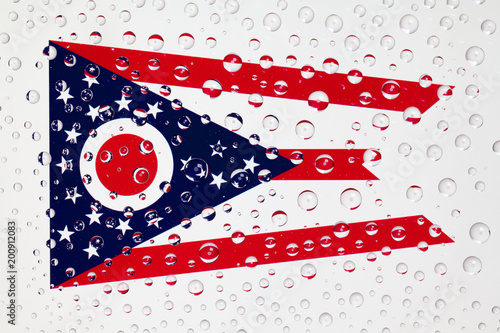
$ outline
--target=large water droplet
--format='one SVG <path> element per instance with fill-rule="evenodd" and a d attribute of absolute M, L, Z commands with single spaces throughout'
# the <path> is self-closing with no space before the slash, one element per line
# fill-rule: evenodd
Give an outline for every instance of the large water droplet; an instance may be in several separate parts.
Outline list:
<path fill-rule="evenodd" d="M 305 264 L 304 264 L 301 269 L 301 274 L 304 278 L 309 279 L 311 279 L 315 277 L 317 273 L 316 267 L 313 265 L 309 263 Z"/>
<path fill-rule="evenodd" d="M 217 260 L 219 256 L 219 250 L 217 246 L 213 243 L 207 243 L 203 244 L 199 251 L 199 255 L 201 260 L 206 263 L 211 263 Z"/>
<path fill-rule="evenodd" d="M 342 29 L 343 25 L 343 21 L 341 17 L 335 14 L 332 14 L 327 17 L 325 21 L 325 26 L 330 32 L 335 33 L 339 32 Z"/>
<path fill-rule="evenodd" d="M 268 14 L 264 16 L 263 23 L 263 24 L 269 31 L 273 32 L 278 30 L 281 26 L 281 19 L 279 15 L 275 13 L 268 13 Z"/>
<path fill-rule="evenodd" d="M 313 9 L 307 6 L 305 6 L 301 8 L 298 13 L 298 16 L 301 21 L 305 23 L 309 23 L 313 20 L 315 15 Z"/>
<path fill-rule="evenodd" d="M 340 196 L 340 201 L 343 206 L 351 210 L 357 209 L 361 204 L 362 200 L 362 198 L 361 193 L 357 190 L 353 188 L 350 188 L 343 191 Z"/>
<path fill-rule="evenodd" d="M 188 285 L 188 290 L 191 294 L 196 295 L 196 296 L 201 294 L 204 290 L 204 286 L 202 282 L 196 279 L 194 280 L 192 280 Z"/>
<path fill-rule="evenodd" d="M 494 21 L 487 19 L 488 20 L 484 20 L 481 25 L 481 30 L 484 34 L 489 35 L 493 34 L 496 30 L 496 24 Z"/>
<path fill-rule="evenodd" d="M 410 14 L 404 15 L 401 19 L 399 24 L 402 31 L 406 33 L 411 34 L 415 32 L 418 28 L 419 27 L 419 23 L 418 19 L 414 16 Z"/>
<path fill-rule="evenodd" d="M 362 294 L 358 292 L 355 292 L 349 296 L 349 301 L 352 306 L 358 307 L 362 306 L 364 302 L 364 298 Z"/>
<path fill-rule="evenodd" d="M 490 233 L 490 228 L 485 223 L 479 222 L 471 226 L 469 233 L 471 239 L 477 243 L 481 244 L 485 243 L 489 239 L 491 232 Z"/>
<path fill-rule="evenodd" d="M 326 312 L 323 312 L 319 317 L 319 322 L 322 326 L 326 327 L 330 326 L 333 322 L 333 318 L 331 314 Z"/>
<path fill-rule="evenodd" d="M 439 192 L 443 195 L 448 197 L 454 195 L 457 189 L 457 186 L 455 182 L 455 181 L 450 178 L 444 178 L 439 182 L 438 187 Z"/>
<path fill-rule="evenodd" d="M 480 65 L 484 60 L 485 59 L 485 55 L 484 50 L 477 46 L 472 46 L 466 51 L 465 56 L 466 59 L 471 65 L 476 66 Z"/>
<path fill-rule="evenodd" d="M 298 197 L 298 203 L 299 207 L 307 211 L 310 211 L 314 209 L 318 204 L 318 200 L 317 196 L 313 191 L 307 190 L 302 192 L 301 192 Z"/>
<path fill-rule="evenodd" d="M 474 275 L 478 274 L 482 269 L 482 263 L 480 259 L 474 256 L 469 256 L 464 260 L 463 265 L 464 272 Z"/>

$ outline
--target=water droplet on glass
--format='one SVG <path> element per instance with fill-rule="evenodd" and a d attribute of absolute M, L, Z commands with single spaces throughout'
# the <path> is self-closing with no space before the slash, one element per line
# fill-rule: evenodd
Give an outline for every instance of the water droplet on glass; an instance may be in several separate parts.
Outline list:
<path fill-rule="evenodd" d="M 16 57 L 11 57 L 8 62 L 8 66 L 13 70 L 17 70 L 21 67 L 22 63 L 20 59 Z"/>
<path fill-rule="evenodd" d="M 319 317 L 319 322 L 322 326 L 326 327 L 331 326 L 331 325 L 333 322 L 333 318 L 331 314 L 326 312 L 323 312 Z"/>
<path fill-rule="evenodd" d="M 488 20 L 484 20 L 481 25 L 481 30 L 484 34 L 489 35 L 493 34 L 496 30 L 496 24 L 494 21 L 487 19 Z"/>
<path fill-rule="evenodd" d="M 278 30 L 281 26 L 281 19 L 279 15 L 275 13 L 268 13 L 268 14 L 264 16 L 263 23 L 264 27 L 266 27 L 269 31 L 273 32 Z"/>
<path fill-rule="evenodd" d="M 478 274 L 482 269 L 482 263 L 480 259 L 474 256 L 469 256 L 464 260 L 463 264 L 463 268 L 465 272 L 469 274 L 474 275 Z"/>
<path fill-rule="evenodd" d="M 249 47 L 253 50 L 258 50 L 260 47 L 260 41 L 257 39 L 254 38 L 249 41 Z"/>
<path fill-rule="evenodd" d="M 221 19 L 220 15 L 216 14 L 218 13 L 214 13 L 210 16 L 210 20 L 213 24 L 217 24 L 219 23 Z"/>
<path fill-rule="evenodd" d="M 447 270 L 447 266 L 443 263 L 440 262 L 435 265 L 434 270 L 436 274 L 442 275 L 446 274 Z"/>
<path fill-rule="evenodd" d="M 359 49 L 360 45 L 360 41 L 358 37 L 354 35 L 351 35 L 347 36 L 344 42 L 344 44 L 345 48 L 349 51 L 355 51 Z"/>
<path fill-rule="evenodd" d="M 376 166 L 381 162 L 382 156 L 380 152 L 377 149 L 371 148 L 365 151 L 363 155 L 363 162 L 370 166 Z"/>
<path fill-rule="evenodd" d="M 350 260 L 349 260 L 344 263 L 343 268 L 346 272 L 352 273 L 355 270 L 356 266 L 354 262 Z"/>
<path fill-rule="evenodd" d="M 38 158 L 38 162 L 42 165 L 44 166 L 50 164 L 50 163 L 52 159 L 50 153 L 44 151 L 40 153 L 39 152 Z"/>
<path fill-rule="evenodd" d="M 412 202 L 418 202 L 423 196 L 423 192 L 421 187 L 414 185 L 412 186 L 411 186 L 407 189 L 406 194 L 407 198 Z"/>
<path fill-rule="evenodd" d="M 343 21 L 341 17 L 335 14 L 332 14 L 327 17 L 325 21 L 325 26 L 330 32 L 335 33 L 339 32 L 342 29 L 343 25 Z"/>
<path fill-rule="evenodd" d="M 357 209 L 361 204 L 362 201 L 362 197 L 359 191 L 353 188 L 350 188 L 343 191 L 340 196 L 340 201 L 343 206 L 351 210 Z"/>
<path fill-rule="evenodd" d="M 427 40 L 427 45 L 431 48 L 435 48 L 439 46 L 440 42 L 439 37 L 432 35 Z"/>
<path fill-rule="evenodd" d="M 263 96 L 257 93 L 252 93 L 248 98 L 248 104 L 256 108 L 261 107 L 263 104 Z"/>
<path fill-rule="evenodd" d="M 288 216 L 287 215 L 284 211 L 278 210 L 273 213 L 271 218 L 273 223 L 277 226 L 282 226 L 286 224 L 288 220 Z"/>
<path fill-rule="evenodd" d="M 242 20 L 242 26 L 245 30 L 249 31 L 250 30 L 254 27 L 254 23 L 252 19 L 250 18 L 246 18 Z"/>
<path fill-rule="evenodd" d="M 485 54 L 483 50 L 479 47 L 475 46 L 472 46 L 466 51 L 465 56 L 466 59 L 471 65 L 476 66 L 480 65 L 484 60 L 485 58 Z"/>
<path fill-rule="evenodd" d="M 471 142 L 470 138 L 466 135 L 464 134 L 460 134 L 462 135 L 458 135 L 455 140 L 455 145 L 458 149 L 462 150 L 466 150 L 470 147 L 471 143 Z"/>
<path fill-rule="evenodd" d="M 300 37 L 296 35 L 292 35 L 289 37 L 289 41 L 290 45 L 294 46 L 294 47 L 299 45 L 300 43 Z"/>
<path fill-rule="evenodd" d="M 359 307 L 363 305 L 364 301 L 364 298 L 362 294 L 358 292 L 355 292 L 350 295 L 349 300 L 350 304 L 355 307 Z"/>
<path fill-rule="evenodd" d="M 384 50 L 391 50 L 394 48 L 395 44 L 395 40 L 392 36 L 388 35 L 386 35 L 382 37 L 380 41 L 380 44 Z"/>
<path fill-rule="evenodd" d="M 308 98 L 308 105 L 313 108 L 314 108 L 319 111 L 325 110 L 328 107 L 329 103 L 329 98 L 327 94 L 325 92 L 321 91 L 316 91 L 312 93 L 311 93 Z"/>
<path fill-rule="evenodd" d="M 318 197 L 313 191 L 307 190 L 300 193 L 297 200 L 298 202 L 299 207 L 303 209 L 303 210 L 310 211 L 314 209 L 315 209 L 318 204 Z"/>
<path fill-rule="evenodd" d="M 128 284 L 124 282 L 120 282 L 117 287 L 117 289 L 120 294 L 124 294 L 128 293 L 129 289 L 129 288 Z"/>
<path fill-rule="evenodd" d="M 191 3 L 186 4 L 184 8 L 184 12 L 186 16 L 192 18 L 196 16 L 198 14 L 199 10 L 198 6 L 194 3 L 191 2 Z"/>
<path fill-rule="evenodd" d="M 419 26 L 419 21 L 414 15 L 408 14 L 404 16 L 401 19 L 399 24 L 402 31 L 408 34 L 412 34 L 413 33 L 417 30 Z"/>
<path fill-rule="evenodd" d="M 448 197 L 454 195 L 457 189 L 457 185 L 456 185 L 455 181 L 450 178 L 444 178 L 439 182 L 438 187 L 439 192 L 443 195 Z"/>
<path fill-rule="evenodd" d="M 380 27 L 384 23 L 384 19 L 383 17 L 379 15 L 375 15 L 372 20 L 372 22 L 376 27 Z"/>
<path fill-rule="evenodd" d="M 408 63 L 412 61 L 413 59 L 413 53 L 412 51 L 408 49 L 404 49 L 400 54 L 400 59 L 406 63 Z"/>
<path fill-rule="evenodd" d="M 242 169 L 236 169 L 231 173 L 230 180 L 231 184 L 236 188 L 240 189 L 245 187 L 249 182 L 250 177 L 247 171 Z"/>
<path fill-rule="evenodd" d="M 422 114 L 418 108 L 411 106 L 413 107 L 409 107 L 403 111 L 403 119 L 408 123 L 414 125 L 420 122 Z"/>
<path fill-rule="evenodd" d="M 35 90 L 31 90 L 27 93 L 26 97 L 28 101 L 32 104 L 33 104 L 37 103 L 40 99 L 40 94 Z"/>
<path fill-rule="evenodd" d="M 482 244 L 488 241 L 489 238 L 491 233 L 489 228 L 487 224 L 480 222 L 478 222 L 471 226 L 471 227 L 469 231 L 469 234 L 472 240 L 477 243 Z"/>
<path fill-rule="evenodd" d="M 452 18 L 448 16 L 443 16 L 440 21 L 440 25 L 443 30 L 450 30 L 453 26 L 453 22 Z"/>
<path fill-rule="evenodd" d="M 193 36 L 191 34 L 187 33 L 183 33 L 179 36 L 178 41 L 178 43 L 182 48 L 187 50 L 192 48 L 194 46 L 195 40 Z"/>
<path fill-rule="evenodd" d="M 211 263 L 217 260 L 219 256 L 219 250 L 217 246 L 213 243 L 204 243 L 199 250 L 199 255 L 201 260 L 206 263 Z"/>
<path fill-rule="evenodd" d="M 239 8 L 239 4 L 237 0 L 227 0 L 224 5 L 224 8 L 226 12 L 230 14 L 234 14 L 238 12 Z"/>
<path fill-rule="evenodd" d="M 188 286 L 188 290 L 191 294 L 196 295 L 196 296 L 201 294 L 204 290 L 204 286 L 202 282 L 196 279 L 189 282 Z"/>
<path fill-rule="evenodd" d="M 160 35 L 156 34 L 152 35 L 148 38 L 147 44 L 153 51 L 157 51 L 161 49 L 162 48 L 164 44 L 164 40 L 163 39 Z"/>
<path fill-rule="evenodd" d="M 315 15 L 313 9 L 309 7 L 305 6 L 301 8 L 298 13 L 298 18 L 304 23 L 309 23 L 313 20 Z"/>
<path fill-rule="evenodd" d="M 475 189 L 479 192 L 481 192 L 485 190 L 485 186 L 486 186 L 484 182 L 480 181 L 478 181 L 477 183 L 476 181 L 474 188 L 475 186 Z"/>
<path fill-rule="evenodd" d="M 389 118 L 386 114 L 382 113 L 377 113 L 372 119 L 372 123 L 373 127 L 382 131 L 387 129 L 389 126 L 390 122 Z"/>

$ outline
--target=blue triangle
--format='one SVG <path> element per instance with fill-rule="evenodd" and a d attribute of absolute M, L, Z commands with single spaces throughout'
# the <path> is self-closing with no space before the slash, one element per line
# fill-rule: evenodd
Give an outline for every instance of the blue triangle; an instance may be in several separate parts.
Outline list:
<path fill-rule="evenodd" d="M 251 144 L 249 140 L 213 122 L 202 122 L 205 118 L 183 107 L 177 110 L 172 107 L 172 101 L 152 92 L 143 93 L 140 86 L 100 66 L 96 84 L 89 85 L 88 81 L 83 81 L 85 69 L 92 62 L 51 42 L 58 55 L 50 61 L 50 152 L 52 159 L 50 166 L 50 206 L 54 215 L 51 219 L 51 286 L 55 287 L 75 276 L 84 272 L 119 254 L 127 247 L 132 248 L 181 223 L 183 219 L 198 216 L 205 207 L 214 207 L 294 167 L 288 159 L 277 155 L 274 160 L 267 157 L 265 147 Z M 148 104 L 156 105 L 164 112 L 147 116 L 147 123 L 153 126 L 163 134 L 171 149 L 173 160 L 173 175 L 170 181 L 171 189 L 148 207 L 135 211 L 129 222 L 131 229 L 123 233 L 117 228 L 120 218 L 123 222 L 128 219 L 123 212 L 103 206 L 96 213 L 101 214 L 100 223 L 90 223 L 91 204 L 101 198 L 93 198 L 83 182 L 79 166 L 83 145 L 90 136 L 90 132 L 104 123 L 108 114 L 102 112 L 102 119 L 88 116 L 89 105 L 93 107 L 110 105 L 115 111 L 111 121 L 118 119 L 128 119 L 132 122 L 132 111 L 139 107 L 148 111 Z M 123 86 L 130 86 L 132 90 L 128 111 L 120 108 L 115 101 L 121 99 Z M 145 213 L 154 209 L 162 219 L 157 225 L 148 225 L 145 219 Z M 98 247 L 98 256 L 84 252 L 95 235 L 101 238 L 91 244 Z M 68 140 L 67 132 L 73 129 L 80 134 L 74 143 Z M 253 170 L 241 171 L 252 158 L 259 165 Z M 61 96 L 60 89 L 68 89 L 72 98 L 67 99 L 67 105 Z M 69 236 L 71 243 L 58 232 L 66 228 L 73 233 Z M 82 97 L 86 88 L 91 90 L 92 98 L 87 102 Z M 203 164 L 188 163 L 188 169 L 184 168 L 184 161 L 188 161 L 190 157 Z M 224 183 L 215 184 L 213 175 L 221 175 Z M 180 197 L 188 191 L 192 198 L 186 203 Z M 258 172 L 266 169 L 271 173 L 259 179 Z M 178 134 L 183 139 L 178 146 L 175 138 Z M 63 171 L 62 163 L 63 159 L 70 162 Z M 216 149 L 219 142 L 225 149 Z M 179 121 L 184 128 L 188 125 L 189 129 L 180 129 Z M 237 172 L 231 182 L 231 174 Z"/>

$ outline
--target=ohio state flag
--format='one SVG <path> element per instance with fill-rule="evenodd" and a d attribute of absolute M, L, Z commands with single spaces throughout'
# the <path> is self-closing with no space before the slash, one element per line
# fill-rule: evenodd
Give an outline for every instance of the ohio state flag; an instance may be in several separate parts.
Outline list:
<path fill-rule="evenodd" d="M 327 227 L 290 230 L 249 236 L 236 232 L 231 237 L 184 242 L 175 234 L 168 236 L 169 244 L 158 246 L 148 241 L 178 225 L 189 228 L 193 217 L 201 215 L 209 221 L 215 217 L 215 207 L 257 185 L 273 180 L 377 180 L 362 163 L 379 163 L 380 153 L 375 149 L 283 149 L 261 146 L 259 136 L 255 134 L 246 139 L 236 133 L 244 120 L 237 112 L 228 113 L 223 126 L 211 121 L 210 114 L 200 114 L 184 108 L 178 99 L 169 100 L 171 85 L 199 88 L 210 98 L 217 98 L 224 90 L 249 95 L 249 104 L 258 108 L 263 104 L 263 96 L 301 100 L 317 111 L 324 111 L 330 103 L 403 111 L 408 114 L 405 120 L 415 123 L 437 99 L 440 90 L 446 93 L 452 88 L 371 77 L 363 78 L 361 73 L 336 74 L 337 63 L 334 58 L 325 60 L 323 73 L 306 66 L 299 70 L 274 66 L 269 56 L 258 64 L 244 63 L 235 53 L 218 60 L 51 41 L 45 52 L 50 59 L 51 195 L 51 228 L 55 242 L 51 249 L 51 282 L 53 287 L 140 278 L 289 261 L 418 246 L 424 248 L 430 245 L 452 241 L 422 215 L 348 224 L 341 222 Z M 297 200 L 304 210 L 313 210 L 318 203 L 314 191 L 304 191 Z M 343 192 L 345 205 L 351 209 L 359 207 L 359 192 L 351 188 Z M 298 133 L 308 139 L 313 124 L 305 122 L 296 126 Z M 285 224 L 288 218 L 285 212 L 277 210 L 272 217 L 277 224 Z M 164 83 L 156 92 L 135 82 Z M 269 117 L 264 125 L 272 131 L 278 119 Z M 255 76 L 262 80 L 257 86 Z M 272 86 L 261 82 L 275 82 Z M 149 39 L 162 39 L 156 35 Z"/>

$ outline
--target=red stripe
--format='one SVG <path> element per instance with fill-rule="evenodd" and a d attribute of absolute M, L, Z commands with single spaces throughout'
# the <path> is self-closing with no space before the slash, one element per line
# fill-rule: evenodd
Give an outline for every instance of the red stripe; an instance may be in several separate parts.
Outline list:
<path fill-rule="evenodd" d="M 449 243 L 454 241 L 443 232 L 436 237 L 432 237 L 429 232 L 432 223 L 423 216 L 413 216 L 361 222 L 349 224 L 350 230 L 349 234 L 343 238 L 339 238 L 334 235 L 332 225 L 258 234 L 247 235 L 241 244 L 236 244 L 229 238 L 181 243 L 175 246 L 171 245 L 152 246 L 143 248 L 133 248 L 129 256 L 121 255 L 113 258 L 113 263 L 109 268 L 102 264 L 69 280 L 61 285 L 65 287 L 72 286 L 76 284 L 81 285 L 118 281 L 196 272 L 241 267 L 245 267 L 245 260 L 250 256 L 254 256 L 258 261 L 258 265 L 338 256 L 340 247 L 344 248 L 346 255 L 381 251 L 382 247 L 389 246 L 392 250 L 397 249 L 415 247 L 423 240 L 429 245 Z M 205 263 L 200 259 L 199 250 L 207 241 L 217 245 L 220 254 L 217 260 L 211 263 Z M 395 226 L 402 226 L 406 232 L 405 238 L 398 241 L 391 236 L 391 232 Z M 296 256 L 287 255 L 286 249 L 290 243 L 297 243 L 299 250 Z M 378 227 L 378 232 L 371 236 L 366 233 L 365 226 L 370 223 L 376 223 Z M 165 263 L 165 256 L 171 253 L 176 254 L 177 262 L 170 266 Z M 328 247 L 320 246 L 320 239 L 324 236 L 330 236 L 333 243 Z M 274 237 L 276 244 L 274 248 L 270 249 L 265 246 L 265 240 L 269 237 Z M 306 251 L 303 246 L 304 242 L 310 240 L 315 243 L 314 250 Z M 94 281 L 89 281 L 86 275 L 90 272 L 94 272 L 98 275 Z M 143 256 L 149 256 L 153 259 L 149 265 L 143 265 Z M 128 268 L 132 268 L 136 271 L 133 276 L 129 276 L 126 272 Z M 364 245 L 360 248 L 356 241 L 362 241 Z M 188 263 L 191 259 L 195 263 L 192 268 Z"/>
<path fill-rule="evenodd" d="M 323 71 L 317 71 L 311 79 L 304 79 L 301 75 L 301 70 L 297 68 L 274 66 L 268 69 L 264 69 L 258 64 L 244 62 L 240 70 L 233 73 L 224 70 L 223 60 L 136 50 L 54 41 L 58 45 L 62 46 L 115 73 L 131 80 L 131 72 L 136 69 L 142 74 L 137 81 L 195 88 L 201 89 L 206 81 L 212 79 L 217 80 L 222 86 L 223 91 L 231 91 L 231 86 L 235 85 L 239 86 L 239 93 L 248 94 L 256 93 L 266 96 L 307 101 L 310 94 L 316 91 L 323 91 L 329 96 L 329 103 L 387 110 L 402 111 L 411 106 L 416 107 L 423 113 L 438 101 L 437 90 L 441 86 L 434 84 L 427 88 L 422 88 L 418 82 L 399 80 L 395 80 L 401 88 L 400 96 L 392 101 L 384 97 L 381 89 L 384 83 L 391 79 L 365 76 L 358 85 L 350 83 L 347 78 L 347 74 L 338 73 L 334 74 L 328 74 Z M 180 81 L 174 77 L 174 70 L 179 64 L 188 67 L 190 74 L 186 80 Z M 274 92 L 274 83 L 281 80 L 285 81 L 288 85 L 288 91 L 283 95 L 279 95 Z M 130 65 L 125 71 L 118 70 L 115 65 L 116 59 L 121 56 L 127 57 Z M 372 97 L 371 103 L 365 106 L 359 102 L 360 96 L 364 92 L 369 92 Z M 148 68 L 148 61 L 153 58 L 158 59 L 161 65 L 158 70 L 153 71 Z M 268 83 L 264 88 L 261 84 L 262 80 Z"/>
<path fill-rule="evenodd" d="M 366 149 L 354 149 L 350 150 L 344 149 L 280 149 L 279 152 L 283 157 L 290 159 L 293 152 L 300 151 L 303 156 L 303 160 L 300 164 L 284 173 L 273 178 L 273 180 L 378 180 L 378 178 L 363 166 L 363 155 Z M 316 163 L 317 158 L 325 154 L 333 158 L 334 164 L 332 171 L 325 173 L 320 173 L 317 168 Z"/>

